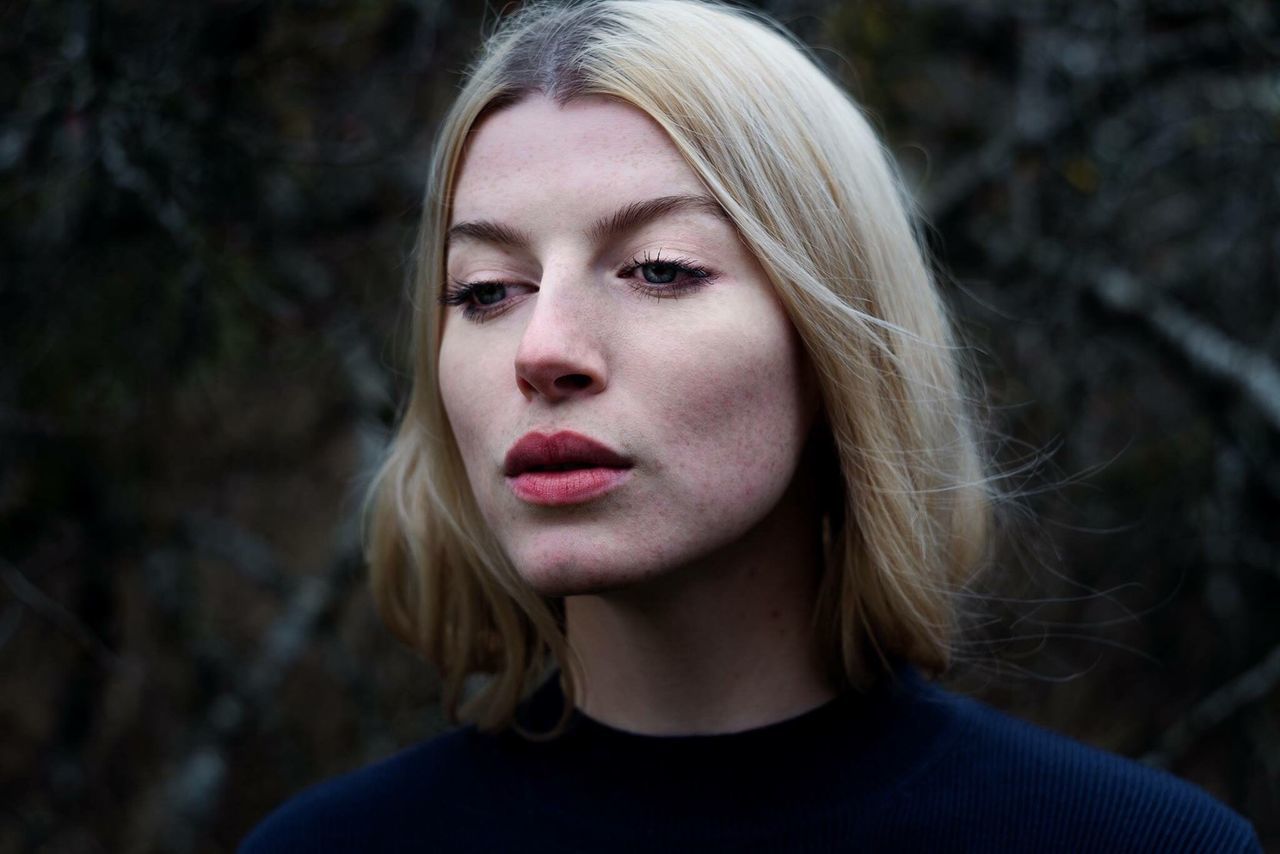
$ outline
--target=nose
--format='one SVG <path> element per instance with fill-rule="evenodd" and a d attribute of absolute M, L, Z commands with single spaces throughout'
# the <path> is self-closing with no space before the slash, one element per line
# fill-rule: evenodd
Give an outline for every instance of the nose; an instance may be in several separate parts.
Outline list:
<path fill-rule="evenodd" d="M 524 330 L 515 358 L 516 384 L 522 395 L 530 402 L 539 396 L 549 402 L 601 393 L 607 385 L 606 358 L 599 344 L 601 338 L 599 325 L 583 303 L 587 300 L 549 287 L 544 283 Z"/>

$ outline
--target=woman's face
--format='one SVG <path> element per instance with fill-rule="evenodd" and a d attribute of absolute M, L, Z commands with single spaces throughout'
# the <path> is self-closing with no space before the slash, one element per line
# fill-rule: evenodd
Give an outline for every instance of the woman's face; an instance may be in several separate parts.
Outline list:
<path fill-rule="evenodd" d="M 641 111 L 608 98 L 584 98 L 561 107 L 538 95 L 489 115 L 472 134 L 456 182 L 448 244 L 445 318 L 439 356 L 440 390 L 479 508 L 520 574 L 543 596 L 597 593 L 635 585 L 710 556 L 752 531 L 778 506 L 794 476 L 818 406 L 815 386 L 799 341 L 761 268 L 662 129 Z"/>

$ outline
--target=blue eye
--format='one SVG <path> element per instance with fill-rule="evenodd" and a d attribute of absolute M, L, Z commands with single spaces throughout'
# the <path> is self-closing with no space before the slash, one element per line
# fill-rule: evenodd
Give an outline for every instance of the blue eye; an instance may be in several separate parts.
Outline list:
<path fill-rule="evenodd" d="M 657 297 L 678 296 L 706 285 L 714 279 L 714 274 L 693 261 L 681 258 L 667 259 L 647 254 L 643 258 L 635 259 L 619 273 L 620 277 L 630 279 L 634 288 L 643 293 Z M 634 277 L 638 271 L 639 279 Z"/>
<path fill-rule="evenodd" d="M 439 297 L 438 301 L 443 305 L 461 307 L 463 316 L 470 320 L 480 322 L 503 312 L 514 301 L 508 298 L 508 291 L 512 286 L 505 283 L 489 281 L 463 282 L 455 280 Z"/>
<path fill-rule="evenodd" d="M 645 281 L 651 284 L 669 284 L 675 280 L 680 270 L 677 266 L 667 263 L 650 263 L 640 265 L 640 270 Z"/>
<path fill-rule="evenodd" d="M 626 279 L 635 291 L 658 298 L 674 298 L 696 290 L 714 281 L 717 275 L 693 261 L 681 258 L 668 259 L 646 253 L 643 258 L 637 258 L 618 272 L 618 278 Z M 535 286 L 494 281 L 462 281 L 454 279 L 437 298 L 441 305 L 459 307 L 465 319 L 479 323 L 500 315 L 519 302 L 523 291 L 537 290 Z"/>
<path fill-rule="evenodd" d="M 506 286 L 499 283 L 487 282 L 473 284 L 471 295 L 479 305 L 492 305 L 501 301 L 506 295 Z"/>

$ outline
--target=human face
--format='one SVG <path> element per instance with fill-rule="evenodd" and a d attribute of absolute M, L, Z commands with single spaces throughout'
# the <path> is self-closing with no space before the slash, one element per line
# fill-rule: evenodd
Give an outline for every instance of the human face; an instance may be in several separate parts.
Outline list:
<path fill-rule="evenodd" d="M 788 492 L 817 409 L 815 386 L 800 343 L 762 268 L 665 133 L 647 114 L 618 101 L 595 96 L 560 105 L 536 95 L 489 115 L 472 134 L 456 179 L 451 216 L 443 329 L 439 355 L 440 392 L 479 508 L 518 572 L 538 592 L 547 596 L 597 593 L 643 584 L 710 557 L 756 531 Z M 564 430 L 588 437 L 617 455 L 584 472 L 512 474 L 509 451 L 530 432 L 551 438 Z M 533 439 L 534 451 L 557 444 Z"/>

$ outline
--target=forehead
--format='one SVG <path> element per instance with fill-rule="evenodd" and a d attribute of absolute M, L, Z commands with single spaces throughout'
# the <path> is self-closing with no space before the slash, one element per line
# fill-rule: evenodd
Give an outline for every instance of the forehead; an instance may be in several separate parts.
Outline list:
<path fill-rule="evenodd" d="M 562 208 L 568 199 L 579 209 L 589 208 L 591 215 L 615 207 L 620 197 L 688 194 L 702 192 L 702 184 L 663 129 L 652 118 L 633 106 L 602 96 L 589 96 L 560 105 L 542 96 L 532 96 L 485 117 L 471 133 L 454 186 L 452 219 L 456 221 L 484 217 L 529 215 Z"/>

